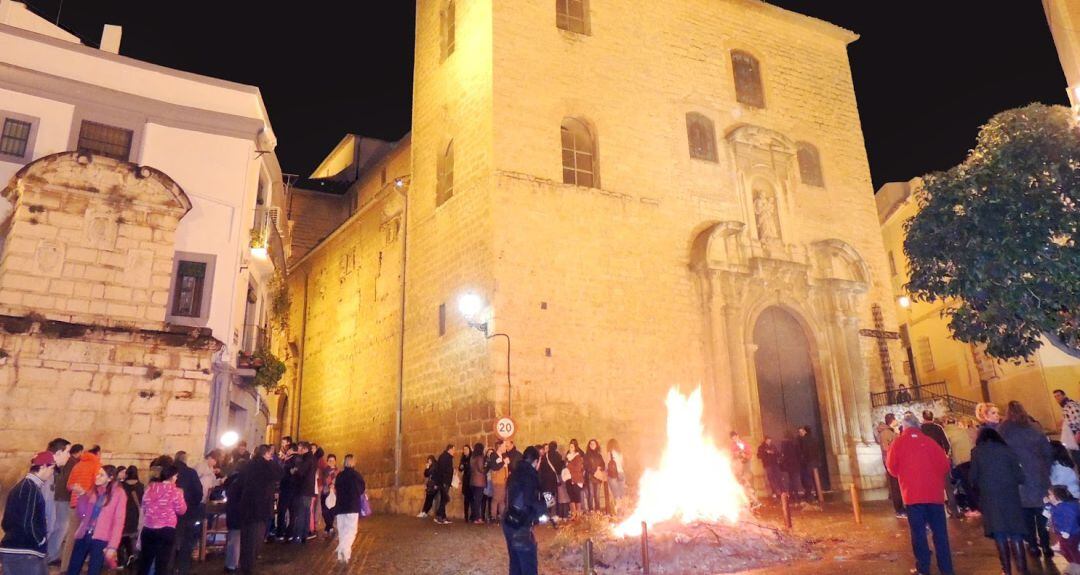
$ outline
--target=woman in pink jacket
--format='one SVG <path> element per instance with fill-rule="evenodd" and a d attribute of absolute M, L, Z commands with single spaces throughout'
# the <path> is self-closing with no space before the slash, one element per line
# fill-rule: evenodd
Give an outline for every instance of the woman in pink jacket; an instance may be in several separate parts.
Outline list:
<path fill-rule="evenodd" d="M 140 539 L 141 547 L 138 575 L 148 575 L 153 564 L 156 575 L 167 575 L 175 537 L 177 517 L 186 513 L 187 509 L 182 490 L 176 486 L 177 468 L 171 464 L 162 467 L 159 476 L 151 480 L 144 494 L 142 505 L 144 523 Z"/>
<path fill-rule="evenodd" d="M 99 575 L 107 559 L 115 566 L 117 548 L 122 535 L 126 514 L 127 495 L 117 480 L 117 468 L 111 465 L 105 465 L 99 469 L 95 478 L 93 488 L 80 496 L 77 501 L 76 512 L 80 522 L 74 537 L 74 544 L 67 575 L 77 575 L 81 572 L 84 562 L 89 561 L 88 575 Z"/>

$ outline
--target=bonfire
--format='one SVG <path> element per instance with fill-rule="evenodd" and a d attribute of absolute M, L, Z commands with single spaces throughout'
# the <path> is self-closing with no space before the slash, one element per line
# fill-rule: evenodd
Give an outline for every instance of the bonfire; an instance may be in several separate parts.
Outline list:
<path fill-rule="evenodd" d="M 718 448 L 705 431 L 702 420 L 703 404 L 700 388 L 686 396 L 673 387 L 667 395 L 667 441 L 658 469 L 648 469 L 641 477 L 636 506 L 627 518 L 616 525 L 595 517 L 573 522 L 561 529 L 552 546 L 554 557 L 565 567 L 580 566 L 585 540 L 594 544 L 594 566 L 597 573 L 620 573 L 639 572 L 644 567 L 641 546 L 643 525 L 647 526 L 652 573 L 716 573 L 736 571 L 804 558 L 811 554 L 809 543 L 776 527 L 758 523 L 750 513 L 750 498 L 736 476 L 729 455 Z"/>

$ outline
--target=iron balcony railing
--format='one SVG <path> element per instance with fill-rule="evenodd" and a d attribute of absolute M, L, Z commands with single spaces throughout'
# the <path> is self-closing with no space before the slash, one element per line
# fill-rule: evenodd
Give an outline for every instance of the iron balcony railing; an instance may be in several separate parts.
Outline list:
<path fill-rule="evenodd" d="M 900 405 L 914 402 L 939 400 L 945 403 L 951 412 L 974 416 L 976 403 L 966 399 L 952 396 L 949 392 L 946 382 L 935 382 L 909 388 L 890 390 L 871 394 L 872 407 L 876 408 L 892 405 Z"/>

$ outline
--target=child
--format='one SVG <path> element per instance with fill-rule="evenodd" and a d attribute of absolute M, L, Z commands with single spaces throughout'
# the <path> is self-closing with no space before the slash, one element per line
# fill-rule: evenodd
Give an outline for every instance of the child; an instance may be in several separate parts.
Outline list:
<path fill-rule="evenodd" d="M 1070 564 L 1065 572 L 1068 575 L 1080 575 L 1080 520 L 1080 505 L 1065 486 L 1055 485 L 1048 490 L 1048 498 L 1050 505 L 1050 513 L 1054 531 L 1058 533 L 1061 554 Z"/>
<path fill-rule="evenodd" d="M 1080 482 L 1073 466 L 1073 462 L 1067 448 L 1060 441 L 1051 441 L 1053 460 L 1050 476 L 1050 484 L 1065 486 L 1074 498 L 1080 498 Z"/>

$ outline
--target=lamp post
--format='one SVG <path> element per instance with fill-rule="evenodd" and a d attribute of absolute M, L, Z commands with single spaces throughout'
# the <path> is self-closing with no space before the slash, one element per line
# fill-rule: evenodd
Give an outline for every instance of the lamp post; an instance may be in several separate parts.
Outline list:
<path fill-rule="evenodd" d="M 506 364 L 507 386 L 507 417 L 512 416 L 511 356 L 511 337 L 505 333 L 488 334 L 489 325 L 487 321 L 479 321 L 478 316 L 485 306 L 484 298 L 474 293 L 466 293 L 459 296 L 458 307 L 459 312 L 467 322 L 469 326 L 484 333 L 486 339 L 491 339 L 497 337 L 504 337 L 507 341 Z"/>

